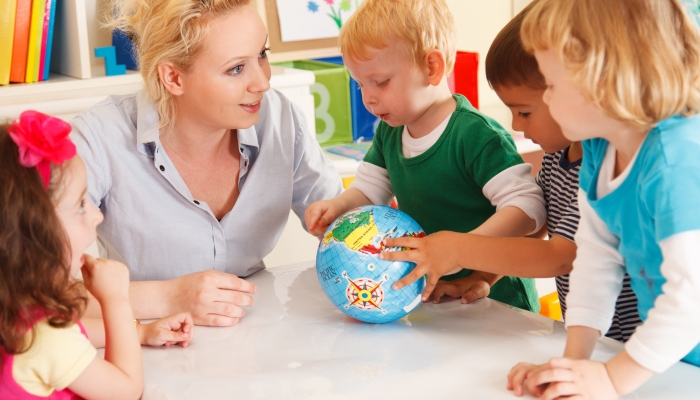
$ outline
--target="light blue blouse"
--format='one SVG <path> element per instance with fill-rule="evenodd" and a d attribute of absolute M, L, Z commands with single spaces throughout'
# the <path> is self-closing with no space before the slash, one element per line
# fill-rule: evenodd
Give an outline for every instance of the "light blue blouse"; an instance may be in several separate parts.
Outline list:
<path fill-rule="evenodd" d="M 307 127 L 302 112 L 283 95 L 273 89 L 265 93 L 261 106 L 259 122 L 250 128 L 237 130 L 241 155 L 239 184 L 240 194 L 233 209 L 218 221 L 206 203 L 193 197 L 161 144 L 157 127 L 159 118 L 155 105 L 144 92 L 122 96 L 112 96 L 74 118 L 72 138 L 87 168 L 89 196 L 105 215 L 104 221 L 98 228 L 98 245 L 100 256 L 124 262 L 129 267 L 132 280 L 167 280 L 190 273 L 212 269 L 245 277 L 264 267 L 262 260 L 275 246 L 287 222 L 290 208 L 303 220 L 303 212 L 313 202 L 338 196 L 342 190 L 341 179 Z"/>

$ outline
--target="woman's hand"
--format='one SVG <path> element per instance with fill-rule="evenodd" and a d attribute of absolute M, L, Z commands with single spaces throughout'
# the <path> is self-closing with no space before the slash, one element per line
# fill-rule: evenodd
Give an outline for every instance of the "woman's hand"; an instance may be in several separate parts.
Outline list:
<path fill-rule="evenodd" d="M 84 263 L 81 269 L 84 284 L 86 288 L 97 300 L 101 305 L 106 301 L 117 300 L 124 300 L 129 301 L 129 272 L 127 267 L 122 263 L 116 261 L 99 258 L 96 259 L 88 254 L 84 254 Z"/>
<path fill-rule="evenodd" d="M 307 228 L 310 233 L 315 236 L 320 236 L 324 234 L 330 224 L 334 222 L 343 212 L 337 200 L 333 199 L 334 200 L 325 200 L 314 202 L 306 209 L 304 217 Z"/>
<path fill-rule="evenodd" d="M 192 317 L 187 313 L 180 314 L 166 317 L 150 323 L 137 325 L 140 342 L 142 345 L 153 346 L 170 346 L 175 344 L 179 344 L 183 347 L 187 347 L 193 339 L 194 335 L 194 327 Z"/>
<path fill-rule="evenodd" d="M 167 282 L 166 295 L 169 303 L 168 314 L 176 314 L 184 312 L 190 313 L 196 325 L 221 326 L 233 326 L 246 314 L 242 307 L 252 306 L 255 300 L 247 294 L 256 293 L 257 289 L 256 285 L 231 274 L 211 270 L 184 275 Z"/>

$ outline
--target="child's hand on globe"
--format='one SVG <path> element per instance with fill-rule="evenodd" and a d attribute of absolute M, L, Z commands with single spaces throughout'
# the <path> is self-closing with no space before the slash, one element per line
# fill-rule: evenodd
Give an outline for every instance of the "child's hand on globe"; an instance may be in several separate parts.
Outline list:
<path fill-rule="evenodd" d="M 343 213 L 343 211 L 334 199 L 332 200 L 324 200 L 313 203 L 306 209 L 304 217 L 307 228 L 310 233 L 315 236 L 320 236 L 324 234 L 329 225 Z"/>

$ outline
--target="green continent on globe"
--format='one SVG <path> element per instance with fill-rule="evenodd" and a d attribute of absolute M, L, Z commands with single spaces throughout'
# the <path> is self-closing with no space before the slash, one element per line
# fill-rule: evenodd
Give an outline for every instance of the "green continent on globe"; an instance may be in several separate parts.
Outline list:
<path fill-rule="evenodd" d="M 380 240 L 378 246 L 374 246 L 375 239 L 383 236 L 378 230 L 373 218 L 371 211 L 362 211 L 362 212 L 350 214 L 341 220 L 339 225 L 327 232 L 324 238 L 324 245 L 327 245 L 331 241 L 343 242 L 349 248 L 356 251 L 373 254 L 379 253 L 384 247 Z"/>

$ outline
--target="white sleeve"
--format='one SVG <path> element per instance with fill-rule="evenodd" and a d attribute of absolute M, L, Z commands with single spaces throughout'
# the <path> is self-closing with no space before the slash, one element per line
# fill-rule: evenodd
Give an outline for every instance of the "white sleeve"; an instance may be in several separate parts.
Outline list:
<path fill-rule="evenodd" d="M 522 163 L 511 167 L 502 171 L 487 182 L 482 190 L 485 197 L 489 199 L 492 205 L 496 206 L 497 211 L 508 206 L 516 207 L 520 209 L 531 218 L 536 221 L 536 227 L 531 233 L 535 233 L 539 231 L 546 221 L 546 214 L 545 203 L 542 189 L 535 181 L 531 174 L 532 165 L 526 163 Z"/>
<path fill-rule="evenodd" d="M 386 205 L 390 204 L 394 196 L 389 177 L 388 171 L 384 168 L 379 167 L 373 164 L 365 162 L 361 162 L 356 174 L 356 178 L 349 188 L 357 189 L 361 192 L 374 204 L 381 204 Z"/>
<path fill-rule="evenodd" d="M 662 286 L 662 293 L 655 299 L 654 306 L 649 312 L 646 320 L 637 329 L 625 346 L 628 353 L 633 359 L 646 368 L 660 374 L 688 354 L 700 341 L 700 230 L 682 232 L 672 236 L 660 243 L 663 259 L 660 270 L 667 282 Z"/>
<path fill-rule="evenodd" d="M 566 298 L 567 308 L 565 318 L 565 324 L 567 328 L 573 326 L 586 326 L 600 331 L 604 336 L 610 328 L 614 314 L 616 301 L 621 291 L 625 272 L 624 259 L 618 250 L 619 238 L 612 234 L 587 201 L 586 193 L 579 188 L 578 199 L 580 214 L 580 220 L 575 239 L 577 246 L 576 258 L 573 264 L 573 269 L 570 275 L 569 292 Z"/>

